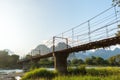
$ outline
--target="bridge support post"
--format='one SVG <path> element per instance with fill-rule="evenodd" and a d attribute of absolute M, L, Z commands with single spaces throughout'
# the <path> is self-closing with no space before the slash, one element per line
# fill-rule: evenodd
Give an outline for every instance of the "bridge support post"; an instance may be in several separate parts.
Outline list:
<path fill-rule="evenodd" d="M 57 71 L 61 74 L 66 74 L 67 72 L 67 58 L 69 54 L 70 53 L 64 53 L 66 54 L 60 53 L 53 53 L 54 59 L 54 66 Z"/>

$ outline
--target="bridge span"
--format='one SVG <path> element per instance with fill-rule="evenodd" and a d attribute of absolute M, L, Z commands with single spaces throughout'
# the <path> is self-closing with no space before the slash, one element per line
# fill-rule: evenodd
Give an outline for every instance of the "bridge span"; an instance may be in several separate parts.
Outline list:
<path fill-rule="evenodd" d="M 44 55 L 34 56 L 32 58 L 23 60 L 20 60 L 18 63 L 28 62 L 32 60 L 38 61 L 43 58 L 54 57 L 55 59 L 55 68 L 61 72 L 62 70 L 62 72 L 67 71 L 67 58 L 70 53 L 75 52 L 84 51 L 92 49 L 101 48 L 109 47 L 109 46 L 113 45 L 120 44 L 120 36 L 116 37 L 114 37 L 101 40 L 93 42 L 92 42 L 85 44 L 77 46 L 62 50 L 48 53 Z"/>
<path fill-rule="evenodd" d="M 85 22 L 84 22 L 77 26 L 73 27 L 73 28 L 55 36 L 51 39 L 46 42 L 45 44 L 48 46 L 52 47 L 52 51 L 45 53 L 47 54 L 42 55 L 32 56 L 31 58 L 27 59 L 22 59 L 17 62 L 21 64 L 27 63 L 32 60 L 32 61 L 36 62 L 43 58 L 54 57 L 54 65 L 55 69 L 61 73 L 66 73 L 67 71 L 67 58 L 69 55 L 70 54 L 74 52 L 84 51 L 99 48 L 103 48 L 108 47 L 114 45 L 120 44 L 120 25 L 120 10 L 118 10 L 117 11 L 116 6 L 113 6 L 111 7 Z M 55 46 L 60 42 L 62 42 L 66 43 L 66 48 L 65 48 L 61 50 L 56 50 Z M 70 46 L 72 47 L 68 47 L 68 45 Z"/>

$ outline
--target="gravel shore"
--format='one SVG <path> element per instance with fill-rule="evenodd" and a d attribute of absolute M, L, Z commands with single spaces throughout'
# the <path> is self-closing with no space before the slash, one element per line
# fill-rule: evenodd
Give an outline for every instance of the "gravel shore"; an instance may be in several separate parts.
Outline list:
<path fill-rule="evenodd" d="M 0 74 L 0 80 L 20 80 L 20 77 L 23 76 L 24 73 L 19 73 L 11 72 L 13 73 L 4 74 Z"/>

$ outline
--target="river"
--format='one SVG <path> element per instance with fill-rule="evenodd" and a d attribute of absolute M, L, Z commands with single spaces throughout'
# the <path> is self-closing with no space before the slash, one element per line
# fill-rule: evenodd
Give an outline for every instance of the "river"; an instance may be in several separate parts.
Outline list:
<path fill-rule="evenodd" d="M 23 70 L 20 69 L 4 70 L 2 69 L 0 70 L 0 80 L 9 80 L 9 79 L 7 79 L 5 78 L 5 79 L 1 79 L 1 77 L 3 77 L 3 76 L 5 77 L 9 75 L 10 76 L 10 74 L 15 74 L 15 73 L 23 73 Z M 87 66 L 86 68 L 89 69 L 89 68 L 108 68 L 108 67 L 98 67 L 96 66 L 94 67 L 94 66 Z M 16 80 L 20 80 L 20 76 L 17 76 L 15 77 Z M 47 70 L 56 70 L 54 68 L 46 68 Z M 76 68 L 76 67 L 72 67 L 72 68 Z M 10 80 L 11 80 L 11 79 Z"/>
<path fill-rule="evenodd" d="M 8 70 L 0 69 L 0 80 L 12 80 L 13 76 L 12 78 L 13 75 L 19 74 L 17 73 L 22 73 L 24 71 L 20 69 L 14 69 Z M 20 77 L 18 76 L 13 77 L 15 78 L 16 80 L 20 80 Z"/>
<path fill-rule="evenodd" d="M 23 72 L 23 70 L 19 69 L 15 69 L 7 70 L 1 69 L 0 72 L 0 74 L 6 74 L 14 72 L 20 73 L 18 72 Z"/>

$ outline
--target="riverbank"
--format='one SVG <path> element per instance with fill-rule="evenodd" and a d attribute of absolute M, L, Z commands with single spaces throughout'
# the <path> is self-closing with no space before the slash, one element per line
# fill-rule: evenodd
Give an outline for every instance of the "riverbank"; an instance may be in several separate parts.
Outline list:
<path fill-rule="evenodd" d="M 10 70 L 6 69 L 7 70 L 4 69 L 0 69 L 0 80 L 21 80 L 19 79 L 21 75 L 22 77 L 24 75 L 23 70 L 17 69 L 8 69 Z"/>
<path fill-rule="evenodd" d="M 20 76 L 21 77 L 25 74 L 22 72 L 17 73 L 15 72 L 10 72 L 12 73 L 4 74 L 0 74 L 0 80 L 20 80 Z"/>

